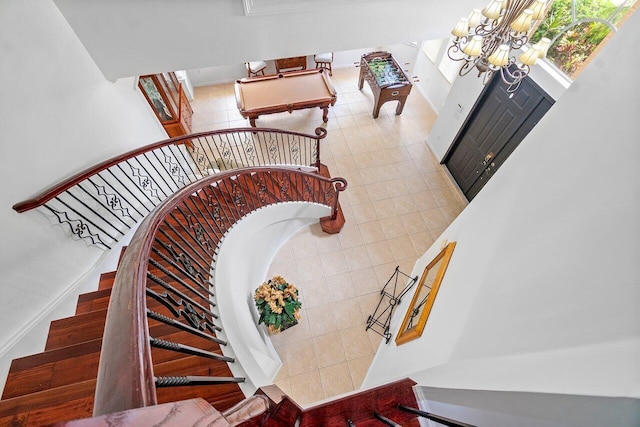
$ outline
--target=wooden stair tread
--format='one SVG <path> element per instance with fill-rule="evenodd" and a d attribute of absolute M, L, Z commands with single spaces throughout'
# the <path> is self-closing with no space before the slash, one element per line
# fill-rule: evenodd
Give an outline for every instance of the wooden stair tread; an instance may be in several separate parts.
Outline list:
<path fill-rule="evenodd" d="M 102 310 L 108 308 L 112 288 L 107 288 L 79 295 L 77 302 L 75 314 L 83 314 L 91 311 Z"/>
<path fill-rule="evenodd" d="M 62 407 L 73 401 L 83 401 L 88 402 L 88 398 L 92 403 L 95 390 L 96 380 L 94 379 L 59 387 L 52 388 L 24 396 L 21 396 L 0 401 L 0 419 L 10 416 L 22 413 L 27 413 L 39 409 L 47 408 L 52 411 L 57 407 Z M 82 414 L 77 416 L 62 418 L 52 416 L 49 420 L 65 420 L 86 417 L 87 415 Z"/>
<path fill-rule="evenodd" d="M 54 387 L 77 381 L 81 381 L 95 378 L 101 349 L 102 339 L 80 343 L 76 345 L 35 354 L 13 360 L 7 378 L 2 397 L 3 399 L 15 397 L 36 391 L 41 391 L 45 386 Z"/>
<path fill-rule="evenodd" d="M 110 272 L 104 273 L 100 276 L 98 289 L 100 290 L 104 289 L 108 289 L 112 288 L 113 284 L 113 282 L 115 279 L 116 271 L 112 271 Z"/>
<path fill-rule="evenodd" d="M 361 423 L 371 419 L 374 411 L 400 424 L 406 423 L 415 418 L 414 414 L 402 411 L 397 408 L 398 404 L 416 408 L 418 405 L 412 388 L 416 383 L 409 379 L 405 379 L 366 390 L 306 409 L 303 415 L 302 424 L 306 427 L 323 427 L 327 425 L 345 425 L 345 419 L 351 419 L 357 426 Z"/>
<path fill-rule="evenodd" d="M 45 346 L 45 350 L 52 350 L 57 348 L 69 346 L 83 342 L 101 338 L 103 335 L 107 309 L 90 312 L 52 321 L 50 326 L 49 335 Z"/>

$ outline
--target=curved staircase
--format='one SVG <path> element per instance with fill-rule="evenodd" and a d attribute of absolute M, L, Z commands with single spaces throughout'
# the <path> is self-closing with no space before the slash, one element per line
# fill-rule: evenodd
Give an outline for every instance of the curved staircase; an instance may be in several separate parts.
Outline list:
<path fill-rule="evenodd" d="M 216 335 L 220 329 L 220 320 L 212 310 L 216 303 L 213 275 L 219 250 L 228 231 L 247 215 L 269 205 L 291 202 L 319 204 L 328 208 L 332 215 L 320 219 L 323 229 L 330 233 L 339 232 L 344 222 L 338 203 L 338 193 L 347 186 L 341 178 L 328 178 L 328 170 L 319 162 L 319 139 L 325 135 L 321 132 L 311 145 L 315 168 L 313 173 L 290 167 L 254 167 L 200 175 L 193 182 L 180 184 L 145 217 L 121 258 L 117 271 L 101 275 L 97 290 L 78 296 L 75 316 L 52 321 L 44 352 L 13 360 L 0 403 L 0 426 L 38 426 L 56 423 L 72 426 L 97 426 L 139 410 L 155 412 L 191 407 L 203 414 L 226 410 L 247 399 L 239 386 L 245 378 L 233 376 L 229 364 L 236 362 L 233 356 L 223 355 L 222 347 L 228 344 Z M 416 414 L 402 410 L 400 406 L 417 407 L 411 380 L 406 379 L 348 395 L 305 409 L 300 407 L 274 385 L 259 388 L 257 393 L 268 397 L 272 408 L 232 425 L 253 426 L 360 426 L 392 425 L 419 426 Z M 206 170 L 198 150 L 208 138 L 191 136 L 179 141 L 171 140 L 104 162 L 31 200 L 17 205 L 21 209 L 30 209 L 61 198 L 63 193 L 71 194 L 100 173 L 115 175 L 110 170 L 139 157 L 156 150 L 155 158 L 171 152 L 194 155 L 178 168 L 172 158 L 164 162 L 173 166 L 165 171 L 176 176 L 186 176 L 187 167 L 197 166 L 198 173 Z M 270 129 L 268 139 L 255 134 L 266 130 L 241 131 L 244 141 L 260 142 L 253 145 L 242 144 L 245 154 L 255 153 L 255 146 L 266 154 L 279 140 Z M 287 135 L 287 151 L 295 154 L 313 138 L 282 132 Z M 123 212 L 123 199 L 113 194 L 105 199 L 116 215 Z M 107 206 L 102 205 L 80 214 L 82 222 Z M 227 137 L 235 131 L 217 133 L 215 137 Z M 140 191 L 154 187 L 142 181 Z M 76 235 L 93 241 L 94 234 Z M 186 425 L 174 420 L 172 425 Z M 231 155 L 223 150 L 220 155 Z"/>

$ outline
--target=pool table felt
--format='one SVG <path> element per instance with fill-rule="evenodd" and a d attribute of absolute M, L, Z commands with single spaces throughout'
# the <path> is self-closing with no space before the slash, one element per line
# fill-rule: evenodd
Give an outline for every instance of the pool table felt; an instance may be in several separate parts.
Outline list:
<path fill-rule="evenodd" d="M 301 104 L 317 100 L 330 101 L 335 98 L 336 92 L 326 73 L 314 71 L 283 73 L 283 77 L 273 76 L 262 77 L 255 79 L 243 79 L 236 83 L 236 94 L 240 96 L 238 100 L 238 106 L 240 110 L 249 111 L 283 105 Z"/>

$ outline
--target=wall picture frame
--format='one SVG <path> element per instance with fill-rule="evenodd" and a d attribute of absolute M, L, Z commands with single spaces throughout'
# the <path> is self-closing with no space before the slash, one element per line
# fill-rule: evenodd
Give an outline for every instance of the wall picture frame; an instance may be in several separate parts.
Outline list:
<path fill-rule="evenodd" d="M 446 271 L 455 246 L 457 242 L 450 242 L 441 250 L 425 268 L 423 272 L 409 307 L 405 315 L 399 331 L 395 339 L 396 345 L 400 345 L 416 339 L 422 335 Z"/>

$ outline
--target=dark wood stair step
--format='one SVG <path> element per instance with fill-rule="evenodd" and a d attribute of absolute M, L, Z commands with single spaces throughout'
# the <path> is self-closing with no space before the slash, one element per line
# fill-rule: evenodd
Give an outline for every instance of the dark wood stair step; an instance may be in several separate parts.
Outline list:
<path fill-rule="evenodd" d="M 78 298 L 75 315 L 82 314 L 97 310 L 103 310 L 108 308 L 108 304 L 110 299 L 111 292 L 111 288 L 107 288 L 109 289 L 104 289 L 79 295 Z"/>
<path fill-rule="evenodd" d="M 98 339 L 71 346 L 35 354 L 13 360 L 11 365 L 2 397 L 4 399 L 11 398 L 39 391 L 53 387 L 57 387 L 91 379 L 96 378 L 102 340 Z"/>
<path fill-rule="evenodd" d="M 98 289 L 100 290 L 104 289 L 108 289 L 112 288 L 114 279 L 115 279 L 116 271 L 112 271 L 110 272 L 104 273 L 100 276 Z"/>
<path fill-rule="evenodd" d="M 39 392 L 0 401 L 0 425 L 11 425 L 9 422 L 2 424 L 3 421 L 12 420 L 25 420 L 22 424 L 15 425 L 45 425 L 57 421 L 62 421 L 90 417 L 92 413 L 96 381 L 95 379 L 60 387 L 53 388 Z"/>
<path fill-rule="evenodd" d="M 302 425 L 310 427 L 323 427 L 329 425 L 346 425 L 345 420 L 350 418 L 358 426 L 372 419 L 375 411 L 402 425 L 414 419 L 416 415 L 397 409 L 398 403 L 411 407 L 418 407 L 412 387 L 417 383 L 409 379 L 404 379 L 350 395 L 306 409 L 303 415 Z M 385 425 L 381 423 L 377 425 Z"/>
<path fill-rule="evenodd" d="M 107 310 L 98 310 L 87 313 L 52 321 L 51 323 L 45 351 L 52 350 L 58 348 L 70 346 L 84 342 L 102 338 Z"/>

